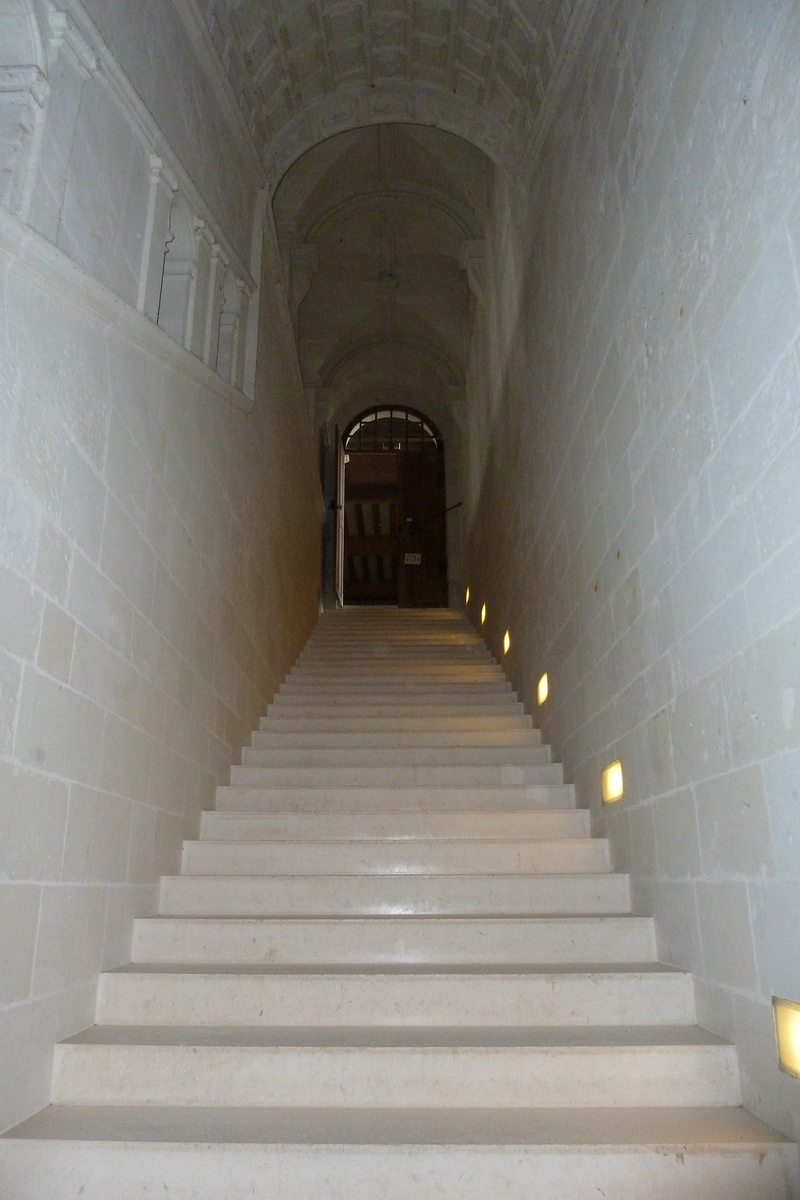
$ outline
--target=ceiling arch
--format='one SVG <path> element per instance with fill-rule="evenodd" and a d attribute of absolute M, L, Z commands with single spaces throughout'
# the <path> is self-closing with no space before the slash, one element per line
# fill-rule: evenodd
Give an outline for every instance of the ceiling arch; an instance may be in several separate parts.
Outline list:
<path fill-rule="evenodd" d="M 394 381 L 393 386 L 418 388 L 418 375 L 434 375 L 442 384 L 453 387 L 463 385 L 463 374 L 459 366 L 442 346 L 436 345 L 431 338 L 403 332 L 396 335 L 390 340 L 377 334 L 347 341 L 332 353 L 320 373 L 322 382 L 328 387 L 339 387 L 356 379 L 368 376 L 372 388 L 378 378 L 406 381 L 398 385 Z"/>
<path fill-rule="evenodd" d="M 313 238 L 322 226 L 354 203 L 396 201 L 418 209 L 433 208 L 446 215 L 461 228 L 464 238 L 480 236 L 487 212 L 491 177 L 487 156 L 463 138 L 445 135 L 435 128 L 405 123 L 398 125 L 370 125 L 330 137 L 317 144 L 283 176 L 272 201 L 278 227 L 291 223 L 302 238 Z"/>
<path fill-rule="evenodd" d="M 467 239 L 477 236 L 474 223 L 461 209 L 449 203 L 437 192 L 397 186 L 389 189 L 358 192 L 334 202 L 314 218 L 308 229 L 300 231 L 302 236 L 312 239 L 325 230 L 326 225 L 345 219 L 354 213 L 362 213 L 377 205 L 384 206 L 399 202 L 410 210 L 416 209 L 424 218 L 432 210 L 445 217 L 456 226 L 462 238 Z"/>
<path fill-rule="evenodd" d="M 464 246 L 475 245 L 483 234 L 494 169 L 486 156 L 465 140 L 435 129 L 404 124 L 372 126 L 338 135 L 312 148 L 286 172 L 273 200 L 304 385 L 310 389 L 338 388 L 360 374 L 366 361 L 382 373 L 389 389 L 424 360 L 448 389 L 463 384 L 469 333 L 470 306 L 468 277 L 462 266 Z"/>
<path fill-rule="evenodd" d="M 597 0 L 209 0 L 205 16 L 265 162 L 269 186 L 273 192 L 288 167 L 311 147 L 333 134 L 370 124 L 404 122 L 431 125 L 466 138 L 495 161 L 512 167 L 534 152 Z"/>

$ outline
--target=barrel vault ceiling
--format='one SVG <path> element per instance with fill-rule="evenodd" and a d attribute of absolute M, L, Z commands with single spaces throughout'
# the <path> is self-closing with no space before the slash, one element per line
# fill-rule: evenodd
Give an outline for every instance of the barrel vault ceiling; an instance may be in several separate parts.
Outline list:
<path fill-rule="evenodd" d="M 440 414 L 463 389 L 471 306 L 465 247 L 475 253 L 483 232 L 493 167 L 484 153 L 459 137 L 433 128 L 409 124 L 372 125 L 333 136 L 309 150 L 287 171 L 275 195 L 273 205 L 303 379 L 321 424 L 342 413 L 331 410 L 352 404 L 396 403 Z"/>
<path fill-rule="evenodd" d="M 480 301 L 481 245 L 494 165 L 521 172 L 533 159 L 597 0 L 203 0 L 205 21 L 262 156 L 271 195 L 300 364 L 310 410 L 319 425 L 342 416 L 342 404 L 409 403 L 433 415 L 445 411 L 459 424 L 472 314 Z"/>
<path fill-rule="evenodd" d="M 376 122 L 407 121 L 432 124 L 463 136 L 485 151 L 493 161 L 512 164 L 532 152 L 596 0 L 203 0 L 205 20 L 264 159 L 270 186 L 274 189 L 288 166 L 308 148 L 334 133 Z"/>

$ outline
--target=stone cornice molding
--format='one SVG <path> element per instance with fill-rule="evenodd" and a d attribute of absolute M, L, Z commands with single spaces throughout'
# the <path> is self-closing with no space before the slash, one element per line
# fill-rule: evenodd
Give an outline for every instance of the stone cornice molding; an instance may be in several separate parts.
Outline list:
<path fill-rule="evenodd" d="M 47 98 L 49 91 L 49 85 L 45 73 L 36 65 L 16 65 L 0 67 L 0 93 L 28 93 L 37 105 L 42 106 Z"/>
<path fill-rule="evenodd" d="M 48 50 L 48 63 L 51 68 L 62 48 L 66 47 L 70 50 L 77 65 L 86 80 L 101 69 L 99 59 L 88 42 L 82 35 L 71 18 L 66 12 L 50 7 L 48 11 L 48 20 L 50 32 L 50 40 Z"/>
<path fill-rule="evenodd" d="M 38 290 L 52 296 L 72 310 L 82 311 L 108 332 L 112 332 L 150 354 L 172 370 L 220 401 L 246 413 L 252 412 L 253 401 L 237 388 L 224 380 L 196 357 L 177 343 L 156 325 L 105 287 L 44 238 L 4 209 L 0 207 L 0 258 L 5 259 L 9 277 L 24 273 Z"/>

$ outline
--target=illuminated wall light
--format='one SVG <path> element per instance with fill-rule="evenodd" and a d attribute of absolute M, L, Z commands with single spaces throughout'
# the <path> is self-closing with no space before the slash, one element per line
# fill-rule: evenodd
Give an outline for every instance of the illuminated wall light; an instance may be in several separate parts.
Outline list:
<path fill-rule="evenodd" d="M 601 773 L 602 798 L 604 803 L 612 803 L 622 798 L 623 794 L 623 774 L 620 760 L 615 760 L 604 768 Z"/>
<path fill-rule="evenodd" d="M 547 673 L 544 673 L 538 682 L 537 693 L 538 705 L 540 706 L 544 704 L 548 697 L 549 692 L 548 677 Z"/>
<path fill-rule="evenodd" d="M 486 604 L 483 604 L 481 611 L 481 625 L 485 624 L 487 612 Z"/>
<path fill-rule="evenodd" d="M 470 590 L 469 586 L 467 586 L 465 596 L 465 603 L 469 605 L 470 595 Z"/>
<path fill-rule="evenodd" d="M 511 645 L 510 632 L 507 630 L 505 633 L 503 641 L 503 647 L 504 655 L 508 653 Z"/>
<path fill-rule="evenodd" d="M 773 996 L 773 1010 L 778 1060 L 781 1070 L 800 1079 L 800 1004 Z"/>

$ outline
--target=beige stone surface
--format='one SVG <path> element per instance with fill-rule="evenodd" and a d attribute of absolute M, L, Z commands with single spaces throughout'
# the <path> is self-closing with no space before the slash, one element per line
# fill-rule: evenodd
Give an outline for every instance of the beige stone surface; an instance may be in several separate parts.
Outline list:
<path fill-rule="evenodd" d="M 554 742 L 597 831 L 609 833 L 615 866 L 630 871 L 636 911 L 655 914 L 661 956 L 698 974 L 704 991 L 703 1021 L 737 1039 L 745 1068 L 745 1100 L 795 1139 L 800 1135 L 798 1097 L 778 1070 L 771 1044 L 770 996 L 797 994 L 795 858 L 783 852 L 795 840 L 787 767 L 796 751 L 797 595 L 796 445 L 800 426 L 798 243 L 797 99 L 792 62 L 798 15 L 795 7 L 622 3 L 596 6 L 575 74 L 525 187 L 498 171 L 486 227 L 486 315 L 473 323 L 467 379 L 465 558 L 472 621 L 487 603 L 486 643 L 498 657 L 506 627 L 513 646 L 503 665 L 530 706 L 542 671 L 548 671 L 551 696 L 540 711 L 545 739 Z M 621 812 L 603 812 L 599 795 L 599 769 L 620 756 L 627 786 Z"/>
<path fill-rule="evenodd" d="M 162 880 L 161 916 L 135 924 L 134 965 L 101 975 L 95 1025 L 55 1046 L 51 1107 L 0 1140 L 0 1168 L 23 1199 L 63 1160 L 73 1185 L 91 1196 L 103 1165 L 128 1152 L 122 1183 L 144 1197 L 152 1169 L 162 1190 L 191 1186 L 193 1138 L 206 1137 L 206 1155 L 229 1153 L 228 1189 L 246 1186 L 253 1152 L 268 1178 L 273 1155 L 297 1146 L 279 1186 L 300 1186 L 301 1177 L 338 1189 L 338 1167 L 349 1170 L 349 1190 L 361 1186 L 344 1147 L 374 1155 L 372 1183 L 392 1161 L 391 1145 L 403 1145 L 413 1161 L 414 1191 L 449 1187 L 451 1163 L 466 1147 L 478 1147 L 481 1164 L 508 1147 L 516 1173 L 493 1172 L 487 1195 L 502 1185 L 517 1190 L 558 1158 L 559 1193 L 580 1197 L 600 1179 L 613 1181 L 617 1196 L 647 1178 L 650 1188 L 674 1188 L 666 1163 L 698 1159 L 698 1173 L 681 1176 L 681 1193 L 733 1176 L 760 1197 L 795 1200 L 797 1149 L 744 1114 L 736 1048 L 697 1025 L 692 977 L 656 963 L 652 920 L 610 914 L 592 884 L 605 879 L 628 891 L 625 875 L 611 875 L 607 841 L 589 837 L 586 810 L 532 809 L 525 793 L 516 793 L 517 807 L 464 811 L 441 806 L 441 794 L 418 783 L 419 810 L 397 806 L 408 787 L 372 792 L 373 810 L 343 811 L 319 788 L 316 813 L 208 813 L 199 840 L 184 843 L 182 875 Z M 426 614 L 343 614 L 324 617 L 305 657 L 334 628 L 358 628 L 368 648 L 396 625 L 413 656 L 411 630 L 432 624 Z M 302 744 L 283 751 L 302 763 L 337 722 L 308 708 Z M 192 885 L 206 918 L 169 916 L 182 885 Z M 318 918 L 274 916 L 293 890 L 302 905 L 321 906 Z M 160 1139 L 177 1155 L 172 1165 L 155 1153 L 146 1110 L 160 1115 Z M 261 917 L 226 916 L 231 896 L 241 912 L 257 893 L 268 908 Z M 554 900 L 567 898 L 580 915 L 546 916 Z M 440 613 L 436 620 L 466 631 L 462 617 Z M 751 1183 L 747 1164 L 759 1152 L 762 1174 Z M 446 655 L 424 667 L 431 677 L 446 669 Z M 355 673 L 361 647 L 354 641 L 347 656 Z M 394 1181 L 407 1196 L 412 1183 L 401 1170 Z M 567 857 L 570 877 L 547 874 Z M 679 1129 L 688 1133 L 680 1152 L 670 1146 Z M 659 1158 L 647 1154 L 657 1124 Z M 456 717 L 481 729 L 482 715 Z M 349 915 L 368 896 L 369 914 Z M 412 759 L 419 750 L 409 745 L 397 752 Z M 691 1136 L 680 1111 L 694 1116 Z"/>
<path fill-rule="evenodd" d="M 182 840 L 196 828 L 197 815 L 288 668 L 316 615 L 315 545 L 318 505 L 307 433 L 285 355 L 272 353 L 253 403 L 136 311 L 146 227 L 149 152 L 170 160 L 191 148 L 175 182 L 222 244 L 241 277 L 260 274 L 260 253 L 250 245 L 260 170 L 253 156 L 219 135 L 216 160 L 188 131 L 195 121 L 217 130 L 214 88 L 189 82 L 202 70 L 193 50 L 176 57 L 161 80 L 174 97 L 194 95 L 166 139 L 123 73 L 139 52 L 115 21 L 98 29 L 81 6 L 39 30 L 27 3 L 0 5 L 0 39 L 10 69 L 16 50 L 40 70 L 41 142 L 31 144 L 33 172 L 0 196 L 0 509 L 0 869 L 3 900 L 3 987 L 4 1071 L 0 1073 L 0 1126 L 6 1126 L 46 1100 L 51 1042 L 86 1022 L 87 997 L 101 967 L 126 960 L 134 916 L 151 912 L 158 873 L 176 867 Z M 261 307 L 265 352 L 279 315 L 274 296 Z M 179 43 L 179 20 L 170 5 L 153 18 Z M 3 107 L 0 172 L 7 167 L 6 111 Z M 226 184 L 212 164 L 231 164 Z M 278 448 L 278 468 L 266 468 Z"/>
<path fill-rule="evenodd" d="M 180 848 L 230 769 L 237 757 L 313 623 L 318 603 L 319 459 L 313 437 L 382 401 L 421 405 L 442 428 L 447 454 L 448 519 L 451 604 L 470 586 L 472 621 L 487 602 L 486 646 L 499 658 L 506 628 L 512 645 L 502 664 L 531 710 L 540 673 L 549 671 L 550 698 L 537 717 L 566 774 L 513 765 L 483 774 L 475 763 L 360 776 L 335 765 L 252 777 L 218 794 L 222 811 L 268 813 L 280 791 L 290 812 L 364 812 L 392 793 L 419 813 L 432 800 L 449 811 L 586 804 L 643 920 L 654 917 L 661 957 L 697 974 L 703 1022 L 738 1043 L 745 1101 L 795 1139 L 800 1136 L 796 1085 L 775 1065 L 770 996 L 800 996 L 797 754 L 800 249 L 796 5 L 634 1 L 447 6 L 296 5 L 66 0 L 58 13 L 34 0 L 0 0 L 0 886 L 10 923 L 0 1128 L 44 1101 L 51 1043 L 88 1020 L 97 969 L 124 961 L 134 916 L 152 913 L 156 875 L 177 871 Z M 359 689 L 329 641 L 319 670 L 299 664 L 284 699 L 353 700 Z M 432 691 L 415 670 L 363 685 L 367 704 L 426 703 Z M 599 768 L 621 756 L 627 795 L 614 814 L 599 807 Z M 453 708 L 464 702 L 462 662 L 437 689 Z M 511 698 L 485 655 L 483 703 Z M 244 921 L 232 934 L 241 949 L 251 929 Z"/>

